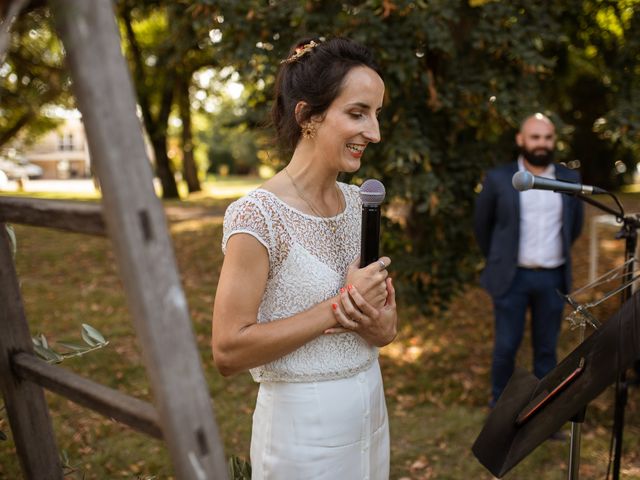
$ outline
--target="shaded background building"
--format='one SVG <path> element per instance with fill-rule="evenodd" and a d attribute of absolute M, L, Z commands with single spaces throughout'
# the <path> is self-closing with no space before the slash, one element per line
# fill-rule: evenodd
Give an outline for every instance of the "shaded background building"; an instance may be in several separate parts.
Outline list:
<path fill-rule="evenodd" d="M 47 133 L 35 143 L 23 150 L 23 154 L 27 161 L 41 167 L 43 171 L 42 178 L 47 179 L 87 178 L 91 176 L 91 168 L 90 155 L 83 125 L 80 118 L 73 116 L 69 116 L 55 129 Z"/>

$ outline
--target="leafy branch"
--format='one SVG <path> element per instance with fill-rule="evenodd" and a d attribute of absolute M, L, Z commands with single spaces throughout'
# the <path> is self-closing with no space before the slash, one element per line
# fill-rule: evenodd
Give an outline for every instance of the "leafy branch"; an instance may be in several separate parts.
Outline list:
<path fill-rule="evenodd" d="M 49 363 L 59 363 L 66 359 L 81 356 L 93 351 L 103 348 L 109 344 L 109 343 L 99 331 L 90 325 L 82 323 L 81 335 L 84 345 L 73 342 L 56 342 L 56 345 L 63 347 L 67 351 L 61 352 L 53 350 L 43 333 L 32 338 L 35 352 L 41 358 Z"/>
<path fill-rule="evenodd" d="M 44 334 L 40 334 L 36 336 L 32 337 L 35 353 L 41 358 L 49 363 L 56 364 L 62 362 L 64 359 L 81 356 L 93 351 L 103 348 L 109 344 L 109 343 L 99 331 L 90 325 L 82 323 L 81 338 L 86 345 L 72 342 L 56 342 L 56 345 L 63 347 L 68 351 L 62 352 L 54 350 L 49 344 Z M 0 429 L 0 441 L 6 440 L 8 436 Z M 5 411 L 5 406 L 0 404 L 0 412 Z"/>
<path fill-rule="evenodd" d="M 235 456 L 231 456 L 228 461 L 229 474 L 231 480 L 251 480 L 251 471 L 252 471 L 250 463 L 239 457 Z"/>

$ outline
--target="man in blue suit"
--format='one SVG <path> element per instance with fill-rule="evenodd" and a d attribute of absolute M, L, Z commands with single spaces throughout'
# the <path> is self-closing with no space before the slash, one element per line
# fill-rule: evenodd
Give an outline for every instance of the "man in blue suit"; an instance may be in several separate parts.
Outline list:
<path fill-rule="evenodd" d="M 574 196 L 541 190 L 516 191 L 512 185 L 512 177 L 516 172 L 525 170 L 535 175 L 570 182 L 580 182 L 580 175 L 576 172 L 553 162 L 556 138 L 554 125 L 547 116 L 537 113 L 524 119 L 516 138 L 520 153 L 516 162 L 494 168 L 487 172 L 482 189 L 476 200 L 474 216 L 474 229 L 477 241 L 486 260 L 486 264 L 481 276 L 481 284 L 492 297 L 495 317 L 495 339 L 491 374 L 492 390 L 491 407 L 497 401 L 513 372 L 516 354 L 523 336 L 527 309 L 531 311 L 534 374 L 540 379 L 557 365 L 556 348 L 562 320 L 564 301 L 557 291 L 567 293 L 571 285 L 571 246 L 581 232 L 584 214 L 582 201 Z"/>

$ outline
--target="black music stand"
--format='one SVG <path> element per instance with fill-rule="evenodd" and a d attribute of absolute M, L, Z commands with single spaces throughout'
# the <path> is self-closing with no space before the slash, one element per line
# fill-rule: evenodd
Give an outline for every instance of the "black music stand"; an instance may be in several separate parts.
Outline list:
<path fill-rule="evenodd" d="M 626 301 L 622 306 L 604 325 L 585 340 L 554 369 L 541 380 L 524 370 L 518 368 L 509 381 L 472 448 L 474 455 L 494 476 L 500 478 L 515 466 L 540 444 L 561 428 L 563 424 L 577 415 L 624 371 L 640 358 L 640 291 Z"/>

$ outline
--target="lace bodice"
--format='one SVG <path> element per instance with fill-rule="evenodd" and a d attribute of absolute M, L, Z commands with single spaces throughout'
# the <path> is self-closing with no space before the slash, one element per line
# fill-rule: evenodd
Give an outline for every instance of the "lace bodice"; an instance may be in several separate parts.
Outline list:
<path fill-rule="evenodd" d="M 288 205 L 272 193 L 263 189 L 256 189 L 230 205 L 225 213 L 222 246 L 225 253 L 228 239 L 234 234 L 246 233 L 256 238 L 268 251 L 270 267 L 265 292 L 259 308 L 257 321 L 264 324 L 302 312 L 336 294 L 344 284 L 347 268 L 359 254 L 361 215 L 358 187 L 338 182 L 346 203 L 344 211 L 336 216 L 327 218 L 308 215 Z M 303 382 L 344 378 L 365 370 L 377 357 L 379 351 L 354 333 L 322 335 L 280 359 L 250 370 L 255 381 Z"/>

